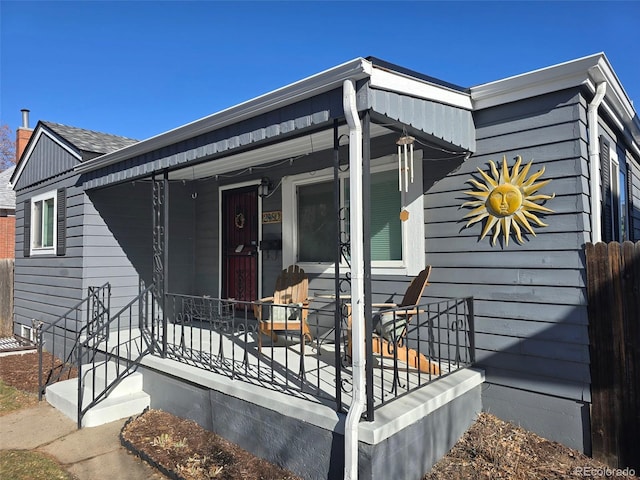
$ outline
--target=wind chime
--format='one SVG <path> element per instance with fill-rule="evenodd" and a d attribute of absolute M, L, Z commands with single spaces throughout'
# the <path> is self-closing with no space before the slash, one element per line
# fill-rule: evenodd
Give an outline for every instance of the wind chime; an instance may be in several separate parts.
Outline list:
<path fill-rule="evenodd" d="M 406 205 L 406 192 L 408 194 L 409 182 L 414 183 L 414 172 L 413 168 L 414 156 L 414 144 L 415 138 L 406 134 L 400 137 L 396 143 L 398 147 L 398 185 L 402 198 L 402 208 L 400 214 L 401 221 L 406 221 L 409 217 L 409 213 L 405 207 Z"/>

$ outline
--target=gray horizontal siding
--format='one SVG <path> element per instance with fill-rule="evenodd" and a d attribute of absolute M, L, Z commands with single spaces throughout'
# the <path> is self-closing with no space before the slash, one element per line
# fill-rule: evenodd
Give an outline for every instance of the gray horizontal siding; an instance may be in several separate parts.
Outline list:
<path fill-rule="evenodd" d="M 487 373 L 487 382 L 581 401 L 589 398 L 589 367 L 586 301 L 583 250 L 589 231 L 585 111 L 578 91 L 563 91 L 543 97 L 476 112 L 474 116 L 477 130 L 477 153 L 457 169 L 435 183 L 425 194 L 426 250 L 428 263 L 434 266 L 425 296 L 434 298 L 473 296 L 475 301 L 477 360 Z M 499 242 L 493 247 L 490 240 L 492 232 L 480 241 L 481 223 L 465 228 L 467 220 L 462 218 L 469 210 L 460 206 L 471 198 L 463 191 L 475 189 L 467 180 L 479 177 L 477 170 L 487 171 L 491 159 L 500 166 L 504 154 L 511 168 L 516 155 L 522 156 L 523 163 L 533 162 L 529 175 L 545 167 L 544 179 L 553 179 L 540 193 L 555 193 L 556 197 L 545 204 L 556 213 L 539 215 L 548 227 L 533 227 L 537 235 L 523 234 L 524 244 L 520 245 L 511 236 L 508 247 Z M 430 174 L 427 162 L 424 169 L 427 180 Z"/>
<path fill-rule="evenodd" d="M 196 217 L 196 199 L 192 198 L 192 194 L 195 193 L 195 185 L 171 182 L 169 196 L 170 200 L 169 219 L 169 291 L 173 293 L 193 294 L 194 290 L 195 259 Z M 150 243 L 146 249 L 148 256 Z"/>
<path fill-rule="evenodd" d="M 565 322 L 559 323 L 545 322 L 543 315 L 538 315 L 539 320 L 534 320 L 530 318 L 522 320 L 507 318 L 484 317 L 476 314 L 475 319 L 476 333 L 479 335 L 494 335 L 501 336 L 505 338 L 516 338 L 520 342 L 524 338 L 537 338 L 532 342 L 547 341 L 582 345 L 589 340 L 587 332 L 580 328 L 575 328 L 576 324 Z M 530 305 L 531 309 L 537 307 L 537 305 Z M 583 355 L 584 351 L 580 351 L 577 355 Z"/>
<path fill-rule="evenodd" d="M 149 286 L 152 281 L 151 271 L 152 255 L 151 205 L 152 207 L 151 184 L 138 182 L 135 185 L 128 183 L 88 192 L 84 206 L 83 244 L 85 249 L 83 278 L 85 290 L 88 286 L 110 283 L 112 296 L 111 302 L 112 314 L 131 301 L 138 294 L 141 282 Z"/>
<path fill-rule="evenodd" d="M 438 282 L 448 284 L 468 284 L 471 278 L 476 283 L 484 285 L 523 285 L 553 287 L 585 287 L 585 274 L 575 269 L 521 269 L 517 268 L 496 270 L 492 268 L 470 268 L 462 270 L 455 268 L 438 268 Z"/>
<path fill-rule="evenodd" d="M 468 220 L 461 217 L 467 212 L 461 209 L 445 207 L 440 207 L 443 209 L 432 209 L 425 214 L 427 225 L 425 235 L 428 243 L 432 239 L 458 237 L 470 237 L 479 238 L 476 231 L 472 229 L 464 228 Z M 590 219 L 588 213 L 588 206 L 585 206 L 585 212 L 579 213 L 567 213 L 561 214 L 556 212 L 553 216 L 555 221 L 549 224 L 544 229 L 546 233 L 560 234 L 574 232 L 586 232 L 590 227 Z M 458 215 L 459 220 L 451 219 L 452 214 Z M 556 205 L 548 204 L 550 208 Z M 488 233 L 485 239 L 491 236 Z M 576 197 L 576 201 L 580 200 Z"/>
<path fill-rule="evenodd" d="M 539 393 L 557 398 L 562 398 L 579 402 L 590 402 L 590 389 L 589 384 L 590 378 L 589 365 L 573 362 L 562 361 L 539 356 L 516 354 L 509 352 L 503 352 L 499 357 L 489 351 L 476 350 L 477 363 L 481 365 L 490 380 L 486 382 L 485 388 L 490 389 L 492 384 L 508 387 L 527 392 Z M 482 405 L 486 410 L 491 411 L 491 403 Z M 556 432 L 551 438 L 552 439 L 562 432 Z M 512 419 L 516 420 L 519 416 Z"/>
<path fill-rule="evenodd" d="M 45 255 L 35 255 L 23 258 L 24 228 L 24 202 L 36 195 L 58 188 L 65 187 L 67 195 L 67 236 L 81 234 L 82 210 L 76 207 L 83 203 L 84 194 L 76 185 L 77 177 L 69 175 L 42 181 L 37 185 L 22 189 L 17 192 L 16 225 L 16 266 L 14 304 L 14 319 L 16 323 L 30 325 L 33 319 L 49 323 L 78 303 L 84 295 L 82 276 L 83 272 L 82 246 L 80 242 L 74 241 L 68 242 L 65 256 Z M 37 172 L 39 164 L 48 162 L 48 158 L 41 157 L 44 153 L 36 148 L 25 169 L 30 166 Z M 42 136 L 40 141 L 49 137 Z M 73 234 L 75 228 L 79 233 Z"/>
<path fill-rule="evenodd" d="M 573 268 L 578 269 L 583 266 L 583 255 L 580 249 L 565 252 L 560 250 L 554 251 L 533 251 L 527 256 L 518 251 L 505 251 L 500 254 L 500 262 L 496 264 L 495 258 L 490 252 L 474 254 L 475 250 L 475 243 L 470 242 L 467 250 L 460 252 L 440 253 L 432 255 L 427 252 L 427 262 L 440 267 L 460 268 L 463 264 L 464 268 L 471 267 L 496 268 L 497 264 L 501 268 L 514 268 L 518 269 L 535 268 L 547 268 L 551 269 L 560 268 L 564 269 Z M 510 244 L 511 249 L 518 247 Z M 484 242 L 490 242 L 485 237 Z"/>
<path fill-rule="evenodd" d="M 218 187 L 214 181 L 207 181 L 198 183 L 198 194 L 195 209 L 196 233 L 195 244 L 194 286 L 193 293 L 197 295 L 209 295 L 215 298 L 219 293 L 219 271 L 218 267 L 219 257 L 218 221 L 219 213 Z"/>
<path fill-rule="evenodd" d="M 477 298 L 474 301 L 474 311 L 476 315 L 483 317 L 491 318 L 502 321 L 519 320 L 535 322 L 541 321 L 556 325 L 560 324 L 573 325 L 578 325 L 582 327 L 586 327 L 588 323 L 587 310 L 587 305 L 577 307 L 573 305 L 563 304 L 544 304 L 529 302 L 495 302 L 489 299 Z M 582 328 L 578 328 L 575 333 L 584 339 L 586 333 Z"/>

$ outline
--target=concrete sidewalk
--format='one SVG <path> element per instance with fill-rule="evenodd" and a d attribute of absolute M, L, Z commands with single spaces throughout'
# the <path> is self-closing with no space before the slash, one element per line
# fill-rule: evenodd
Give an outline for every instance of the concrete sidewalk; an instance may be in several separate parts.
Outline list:
<path fill-rule="evenodd" d="M 126 420 L 120 420 L 101 426 L 77 430 L 76 423 L 43 401 L 35 407 L 22 410 L 0 417 L 0 449 L 36 450 L 53 456 L 72 474 L 80 480 L 167 480 L 165 476 L 126 450 L 120 443 L 119 434 Z"/>

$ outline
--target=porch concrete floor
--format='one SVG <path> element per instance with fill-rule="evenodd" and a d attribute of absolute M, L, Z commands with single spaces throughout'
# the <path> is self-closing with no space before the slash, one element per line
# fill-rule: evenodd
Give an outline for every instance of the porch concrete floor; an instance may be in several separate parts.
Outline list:
<path fill-rule="evenodd" d="M 157 353 L 151 355 L 143 353 L 148 345 L 148 338 L 138 329 L 114 331 L 98 345 L 99 350 L 133 361 L 137 365 L 256 404 L 329 430 L 343 433 L 345 417 L 336 411 L 336 395 L 335 345 L 326 341 L 319 344 L 313 341 L 305 347 L 304 363 L 305 379 L 298 378 L 300 362 L 300 340 L 281 340 L 276 346 L 263 343 L 262 355 L 258 354 L 257 336 L 253 333 L 219 334 L 208 329 L 169 324 L 167 331 L 167 354 L 164 358 Z M 451 366 L 444 363 L 439 364 L 443 372 L 441 378 L 376 409 L 376 422 L 361 422 L 360 431 L 361 440 L 374 445 L 484 382 L 484 372 L 470 368 L 463 368 L 448 374 Z M 391 389 L 393 385 L 393 361 L 374 359 L 374 396 L 376 406 L 391 399 Z M 413 369 L 399 368 L 402 391 L 417 386 L 419 375 L 424 384 L 427 375 Z M 343 388 L 341 392 L 342 411 L 346 412 L 351 402 L 351 367 L 343 367 L 341 372 Z M 218 358 L 221 345 L 225 358 Z M 235 376 L 229 374 L 235 367 Z M 221 370 L 221 364 L 229 370 Z"/>
<path fill-rule="evenodd" d="M 336 345 L 327 339 L 316 339 L 305 343 L 302 360 L 300 338 L 280 335 L 276 344 L 263 335 L 262 353 L 258 352 L 257 332 L 246 332 L 220 333 L 211 329 L 188 325 L 168 324 L 166 358 L 207 371 L 211 371 L 248 383 L 316 403 L 323 404 L 335 408 L 337 375 L 335 352 Z M 439 377 L 416 370 L 398 361 L 398 377 L 394 383 L 394 360 L 374 355 L 374 403 L 375 407 Z M 148 345 L 150 339 L 142 336 L 139 329 L 111 331 L 109 338 L 101 342 L 100 349 L 134 361 L 141 357 L 142 345 Z M 341 399 L 344 409 L 351 403 L 352 370 L 348 362 L 340 362 L 347 364 L 340 367 Z M 442 377 L 456 368 L 447 362 L 438 362 Z M 155 352 L 152 356 L 162 358 L 161 352 Z"/>

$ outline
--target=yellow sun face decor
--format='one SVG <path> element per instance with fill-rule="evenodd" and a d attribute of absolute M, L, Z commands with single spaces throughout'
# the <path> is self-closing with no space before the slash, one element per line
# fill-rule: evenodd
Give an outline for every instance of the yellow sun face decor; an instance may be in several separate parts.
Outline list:
<path fill-rule="evenodd" d="M 485 183 L 473 179 L 469 180 L 479 190 L 463 192 L 476 199 L 465 203 L 461 206 L 474 208 L 463 218 L 470 218 L 465 228 L 482 220 L 486 219 L 481 235 L 481 240 L 493 229 L 492 242 L 493 246 L 502 231 L 505 243 L 507 247 L 512 228 L 518 242 L 523 244 L 522 233 L 523 228 L 532 235 L 536 235 L 530 222 L 542 227 L 547 225 L 540 220 L 534 212 L 552 213 L 554 211 L 537 203 L 552 199 L 556 195 L 534 194 L 541 188 L 547 185 L 551 180 L 536 182 L 544 173 L 544 167 L 527 178 L 532 162 L 520 169 L 521 163 L 521 156 L 517 157 L 514 165 L 510 171 L 504 155 L 501 172 L 492 160 L 490 160 L 491 175 L 477 168 Z"/>

